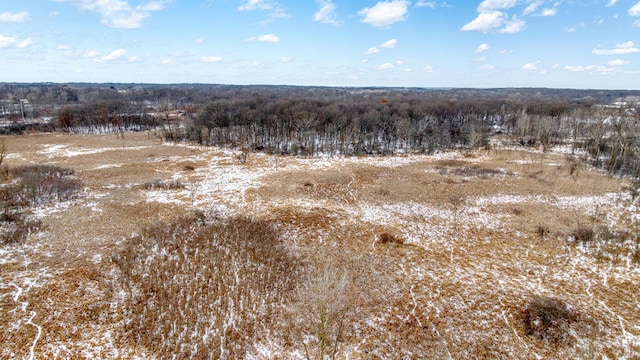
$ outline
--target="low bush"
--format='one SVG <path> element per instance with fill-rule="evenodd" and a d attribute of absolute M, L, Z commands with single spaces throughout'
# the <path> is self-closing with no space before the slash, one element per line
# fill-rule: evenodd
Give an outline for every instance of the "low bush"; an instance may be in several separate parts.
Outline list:
<path fill-rule="evenodd" d="M 382 244 L 403 244 L 404 240 L 403 239 L 396 236 L 387 232 L 384 232 L 378 235 L 378 242 Z"/>
<path fill-rule="evenodd" d="M 0 244 L 15 244 L 24 242 L 30 234 L 41 230 L 44 226 L 40 220 L 26 220 L 20 215 L 11 215 L 7 216 L 5 213 L 0 220 Z"/>
<path fill-rule="evenodd" d="M 592 227 L 587 226 L 583 225 L 579 225 L 572 231 L 571 235 L 576 242 L 586 243 L 591 242 L 596 239 L 595 238 L 595 233 Z"/>
<path fill-rule="evenodd" d="M 177 190 L 184 189 L 187 187 L 178 180 L 165 181 L 159 180 L 155 180 L 153 181 L 145 182 L 142 186 L 143 189 L 148 190 Z"/>
<path fill-rule="evenodd" d="M 536 227 L 535 232 L 540 238 L 545 238 L 550 232 L 550 230 L 548 226 L 543 224 L 540 224 Z"/>
<path fill-rule="evenodd" d="M 54 201 L 64 201 L 72 199 L 82 187 L 82 182 L 78 179 L 73 177 L 74 170 L 48 165 L 31 165 L 13 168 L 9 170 L 10 176 L 18 180 L 6 187 L 0 196 L 5 205 L 23 207 L 40 206 L 45 205 Z"/>
<path fill-rule="evenodd" d="M 522 310 L 521 315 L 525 330 L 528 336 L 532 336 L 541 340 L 559 344 L 567 344 L 570 342 L 569 333 L 571 325 L 579 320 L 581 316 L 578 312 L 562 301 L 554 298 L 543 296 L 533 296 Z"/>
<path fill-rule="evenodd" d="M 4 244 L 22 242 L 32 233 L 39 230 L 44 226 L 40 220 L 27 219 L 27 212 L 30 208 L 47 205 L 53 202 L 71 200 L 82 187 L 82 182 L 78 179 L 73 177 L 74 170 L 48 165 L 31 165 L 8 169 L 5 174 L 6 179 L 14 180 L 0 187 L 0 243 Z"/>

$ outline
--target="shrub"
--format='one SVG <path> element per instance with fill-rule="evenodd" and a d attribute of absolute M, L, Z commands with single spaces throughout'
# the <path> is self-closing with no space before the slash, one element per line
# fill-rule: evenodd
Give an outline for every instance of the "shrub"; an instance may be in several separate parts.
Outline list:
<path fill-rule="evenodd" d="M 0 244 L 12 244 L 21 243 L 25 241 L 29 235 L 40 230 L 44 227 L 42 222 L 39 220 L 26 220 L 20 215 L 16 214 L 12 215 L 4 214 L 3 215 L 0 221 Z"/>
<path fill-rule="evenodd" d="M 568 305 L 560 300 L 544 296 L 533 296 L 529 301 L 522 311 L 521 314 L 525 330 L 528 336 L 533 336 L 541 340 L 556 343 L 561 343 L 566 344 L 569 340 L 568 336 L 571 325 L 580 319 L 580 314 L 574 310 Z"/>
<path fill-rule="evenodd" d="M 17 183 L 4 189 L 10 194 L 4 193 L 2 198 L 9 201 L 9 205 L 26 207 L 27 206 L 38 206 L 45 205 L 53 201 L 64 201 L 72 199 L 82 187 L 82 181 L 73 177 L 74 171 L 70 169 L 47 165 L 31 165 L 10 169 L 10 175 L 18 179 Z"/>
<path fill-rule="evenodd" d="M 0 243 L 6 244 L 22 242 L 32 233 L 40 230 L 43 226 L 42 221 L 29 219 L 24 211 L 33 207 L 46 205 L 55 201 L 65 201 L 73 198 L 82 186 L 82 181 L 71 176 L 74 174 L 73 170 L 49 165 L 31 165 L 7 169 L 5 173 L 7 178 L 14 177 L 15 181 L 0 187 L 0 204 L 1 208 L 0 223 Z"/>
<path fill-rule="evenodd" d="M 392 243 L 395 244 L 402 244 L 404 243 L 403 239 L 395 236 L 387 232 L 384 232 L 378 235 L 378 241 L 382 244 Z"/>
<path fill-rule="evenodd" d="M 571 234 L 575 241 L 585 243 L 591 242 L 591 241 L 595 240 L 595 233 L 593 229 L 593 228 L 586 226 L 582 225 L 578 225 L 573 231 Z"/>
<path fill-rule="evenodd" d="M 541 238 L 545 238 L 550 232 L 550 230 L 548 226 L 543 224 L 539 224 L 536 228 L 535 231 L 537 235 Z"/>

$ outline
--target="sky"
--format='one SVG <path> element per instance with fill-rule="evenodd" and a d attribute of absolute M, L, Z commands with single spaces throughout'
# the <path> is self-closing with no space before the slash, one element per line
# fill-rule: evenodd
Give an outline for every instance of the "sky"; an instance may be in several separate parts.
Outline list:
<path fill-rule="evenodd" d="M 464 0 L 432 1 L 387 0 L 381 1 L 319 0 L 1 0 L 0 5 L 0 82 L 58 82 L 180 83 L 303 85 L 318 86 L 471 87 L 535 87 L 593 89 L 640 89 L 640 0 Z"/>

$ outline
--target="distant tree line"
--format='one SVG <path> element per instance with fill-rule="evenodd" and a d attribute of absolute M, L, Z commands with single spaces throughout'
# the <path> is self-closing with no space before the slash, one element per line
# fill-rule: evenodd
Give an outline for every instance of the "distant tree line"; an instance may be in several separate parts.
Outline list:
<path fill-rule="evenodd" d="M 545 151 L 562 144 L 574 154 L 587 154 L 584 160 L 612 174 L 640 176 L 640 117 L 633 108 L 605 106 L 588 101 L 572 101 L 532 99 L 515 101 L 479 95 L 463 97 L 426 96 L 422 94 L 391 94 L 343 99 L 294 97 L 278 98 L 236 93 L 230 96 L 215 98 L 203 106 L 193 121 L 182 127 L 174 127 L 165 132 L 168 139 L 249 150 L 292 155 L 314 156 L 318 154 L 365 155 L 390 155 L 396 153 L 429 153 L 456 148 L 490 148 L 490 137 L 497 135 L 517 146 L 538 147 Z"/>
<path fill-rule="evenodd" d="M 405 94 L 401 97 L 371 96 L 345 102 L 333 99 L 323 100 L 298 97 L 272 99 L 259 96 L 217 98 L 204 105 L 193 122 L 182 128 L 174 128 L 167 138 L 192 141 L 204 145 L 213 145 L 229 147 L 242 147 L 294 155 L 314 155 L 322 153 L 350 155 L 357 154 L 392 154 L 398 152 L 419 152 L 428 153 L 454 148 L 467 148 L 488 147 L 490 135 L 497 133 L 513 134 L 521 145 L 550 145 L 565 142 L 561 128 L 571 115 L 581 111 L 587 111 L 593 104 L 553 101 L 507 102 L 502 99 L 476 97 L 457 99 Z"/>
<path fill-rule="evenodd" d="M 34 129 L 50 131 L 99 132 L 163 129 L 164 138 L 173 141 L 183 141 L 241 149 L 245 151 L 263 151 L 281 154 L 312 156 L 320 154 L 363 155 L 388 155 L 398 153 L 430 153 L 455 148 L 489 148 L 491 137 L 497 135 L 517 146 L 534 146 L 546 150 L 557 145 L 565 145 L 577 154 L 586 154 L 586 161 L 612 174 L 624 174 L 639 177 L 639 115 L 632 106 L 604 106 L 632 97 L 640 98 L 638 91 L 577 90 L 567 89 L 452 89 L 342 88 L 279 86 L 244 86 L 193 84 L 162 85 L 144 84 L 8 84 L 0 84 L 0 119 L 5 121 L 0 133 L 14 133 Z M 40 117 L 56 119 L 45 123 L 23 122 L 25 118 L 35 119 Z M 20 104 L 27 100 L 30 107 L 21 107 L 22 114 L 15 114 L 16 104 Z M 176 119 L 176 111 L 183 115 Z"/>

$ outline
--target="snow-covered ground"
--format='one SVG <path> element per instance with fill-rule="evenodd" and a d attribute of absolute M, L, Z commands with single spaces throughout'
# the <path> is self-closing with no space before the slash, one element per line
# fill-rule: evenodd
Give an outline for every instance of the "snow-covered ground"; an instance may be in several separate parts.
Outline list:
<path fill-rule="evenodd" d="M 394 198 L 395 188 L 422 181 L 446 180 L 446 173 L 431 170 L 444 161 L 456 160 L 478 165 L 489 163 L 502 171 L 490 181 L 530 181 L 517 173 L 525 166 L 542 164 L 525 155 L 496 160 L 498 153 L 483 153 L 471 158 L 458 152 L 391 157 L 331 157 L 303 158 L 250 154 L 247 163 L 239 163 L 233 151 L 184 145 L 150 143 L 142 139 L 119 148 L 111 138 L 108 146 L 53 142 L 44 142 L 36 153 L 7 156 L 8 161 L 43 162 L 73 157 L 81 169 L 76 176 L 86 178 L 85 191 L 78 199 L 33 210 L 33 216 L 52 226 L 39 234 L 33 234 L 25 244 L 0 246 L 0 296 L 5 325 L 2 357 L 58 357 L 147 358 L 145 349 L 118 348 L 117 329 L 126 321 L 118 304 L 126 298 L 114 287 L 111 301 L 93 318 L 75 313 L 69 301 L 80 295 L 96 301 L 108 293 L 101 284 L 117 284 L 117 271 L 88 277 L 83 269 L 73 281 L 68 272 L 78 265 L 111 270 L 110 257 L 124 237 L 108 238 L 119 225 L 127 226 L 123 233 L 130 234 L 149 222 L 147 216 L 162 218 L 198 209 L 219 218 L 241 215 L 278 222 L 282 235 L 290 238 L 292 250 L 316 262 L 313 253 L 334 254 L 353 259 L 354 264 L 369 264 L 371 273 L 386 272 L 397 282 L 383 285 L 389 298 L 371 300 L 377 307 L 363 307 L 351 326 L 355 333 L 348 336 L 339 354 L 340 358 L 369 358 L 367 354 L 421 357 L 424 352 L 454 358 L 475 358 L 483 350 L 489 357 L 514 358 L 635 358 L 640 350 L 640 267 L 632 255 L 640 219 L 637 200 L 609 186 L 576 193 L 502 193 L 462 196 L 460 202 L 439 203 Z M 531 295 L 544 295 L 563 299 L 583 313 L 585 328 L 572 328 L 573 345 L 559 347 L 527 336 L 520 324 L 520 310 Z M 588 244 L 577 244 L 571 237 L 572 220 L 588 219 L 614 232 L 626 228 L 628 239 L 598 240 Z M 255 358 L 304 358 L 300 346 L 287 344 L 279 339 L 260 339 L 249 352 Z M 374 177 L 367 183 L 327 183 L 321 175 L 331 171 L 355 180 L 354 168 L 365 168 L 392 178 Z M 533 232 L 534 215 L 547 222 L 556 213 L 564 216 L 544 239 Z M 138 185 L 151 180 L 150 175 L 181 183 L 181 188 L 144 190 Z M 352 264 L 354 276 L 363 287 L 358 291 L 375 293 L 369 271 Z M 76 337 L 64 344 L 56 335 L 55 322 L 77 327 Z M 381 231 L 388 231 L 405 241 L 403 245 L 383 246 L 375 242 Z M 566 149 L 559 149 L 560 156 L 543 162 L 549 170 L 561 166 Z M 68 226 L 84 226 L 79 216 L 86 216 L 92 226 L 105 229 L 69 231 Z M 100 164 L 103 154 L 118 151 L 131 155 Z M 455 186 L 483 186 L 480 180 L 470 177 Z M 15 332 L 22 343 L 13 346 L 8 336 Z M 421 166 L 425 171 L 404 173 L 408 166 Z M 179 163 L 196 164 L 190 172 L 178 167 Z M 50 261 L 65 252 L 70 262 Z M 86 290 L 67 290 L 75 280 Z M 64 316 L 87 323 L 65 324 Z M 375 190 L 383 186 L 388 190 L 377 197 Z M 108 184 L 104 177 L 121 179 Z M 56 291 L 64 293 L 56 304 Z M 415 346 L 401 351 L 392 347 Z M 608 254 L 615 244 L 618 254 Z M 419 344 L 418 338 L 432 345 Z"/>

